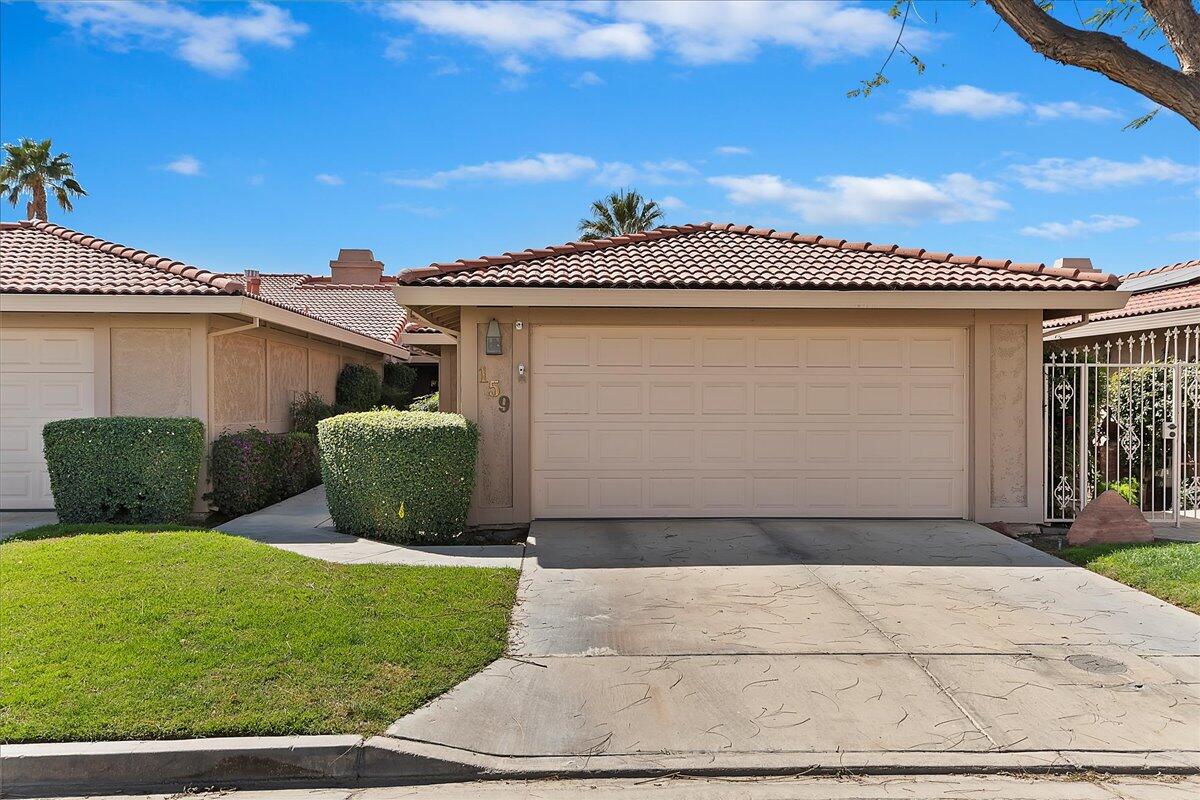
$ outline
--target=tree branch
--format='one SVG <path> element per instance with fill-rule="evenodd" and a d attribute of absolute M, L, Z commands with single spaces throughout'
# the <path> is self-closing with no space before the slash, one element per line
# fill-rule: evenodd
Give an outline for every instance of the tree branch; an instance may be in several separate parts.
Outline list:
<path fill-rule="evenodd" d="M 1189 0 L 1141 0 L 1143 6 L 1158 26 L 1178 60 L 1183 74 L 1194 76 L 1200 71 L 1200 15 Z"/>
<path fill-rule="evenodd" d="M 1177 71 L 1129 46 L 1119 37 L 1098 31 L 1084 31 L 1065 25 L 1041 9 L 1036 0 L 986 0 L 989 6 L 1024 40 L 1037 52 L 1055 61 L 1097 72 L 1180 114 L 1200 130 L 1200 74 Z M 1172 7 L 1171 19 L 1184 19 L 1178 33 L 1187 35 L 1189 20 L 1174 7 L 1190 4 L 1191 0 L 1142 0 L 1153 16 L 1152 6 Z M 1185 53 L 1197 45 L 1192 41 L 1183 45 Z M 1187 57 L 1181 56 L 1181 64 Z"/>

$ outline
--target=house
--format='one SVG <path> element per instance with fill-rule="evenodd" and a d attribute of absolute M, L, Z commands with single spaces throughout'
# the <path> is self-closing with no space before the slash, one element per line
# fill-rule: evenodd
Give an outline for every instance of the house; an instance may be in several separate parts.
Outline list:
<path fill-rule="evenodd" d="M 442 388 L 456 381 L 456 408 L 480 425 L 480 455 L 471 522 L 480 525 L 520 524 L 536 518 L 693 516 L 942 517 L 1034 523 L 1042 519 L 1041 342 L 1043 319 L 1122 308 L 1127 297 L 1116 278 L 1071 259 L 1050 267 L 724 224 L 704 223 L 423 267 L 400 273 L 396 297 L 458 344 L 442 347 Z"/>
<path fill-rule="evenodd" d="M 1194 361 L 1200 356 L 1195 344 L 1198 339 L 1197 328 L 1200 324 L 1200 260 L 1192 260 L 1123 275 L 1121 289 L 1130 293 L 1128 303 L 1122 308 L 1094 313 L 1076 314 L 1047 319 L 1044 324 L 1044 339 L 1061 347 L 1091 347 L 1095 360 L 1103 362 L 1136 362 L 1161 359 L 1166 355 Z M 1189 328 L 1193 336 L 1179 336 Z"/>
<path fill-rule="evenodd" d="M 380 368 L 386 359 L 410 360 L 413 352 L 399 341 L 409 321 L 394 296 L 395 282 L 382 279 L 383 265 L 364 250 L 345 250 L 331 265 L 332 276 L 222 275 L 42 221 L 0 223 L 0 397 L 2 412 L 0 508 L 36 509 L 53 507 L 40 436 L 44 422 L 65 417 L 122 415 L 193 416 L 203 420 L 210 439 L 225 431 L 251 427 L 281 432 L 289 428 L 289 404 L 299 393 L 314 392 L 332 402 L 337 373 L 348 362 Z"/>

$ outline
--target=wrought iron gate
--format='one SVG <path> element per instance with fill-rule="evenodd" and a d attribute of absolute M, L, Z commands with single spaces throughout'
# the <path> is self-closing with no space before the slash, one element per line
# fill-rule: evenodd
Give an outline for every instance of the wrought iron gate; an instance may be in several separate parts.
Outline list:
<path fill-rule="evenodd" d="M 1181 518 L 1197 517 L 1200 499 L 1200 328 L 1172 329 L 1162 335 L 1150 334 L 1048 352 L 1044 366 L 1044 409 L 1045 479 L 1044 516 L 1047 521 L 1071 521 L 1086 503 L 1107 489 L 1115 489 L 1153 521 L 1180 523 Z"/>

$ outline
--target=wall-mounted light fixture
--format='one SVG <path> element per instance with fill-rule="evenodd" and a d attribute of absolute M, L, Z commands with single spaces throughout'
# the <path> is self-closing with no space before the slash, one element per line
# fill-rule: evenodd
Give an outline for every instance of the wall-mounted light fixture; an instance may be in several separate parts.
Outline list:
<path fill-rule="evenodd" d="M 497 356 L 502 355 L 502 339 L 499 322 L 493 318 L 488 324 L 485 336 L 485 354 L 489 356 Z"/>

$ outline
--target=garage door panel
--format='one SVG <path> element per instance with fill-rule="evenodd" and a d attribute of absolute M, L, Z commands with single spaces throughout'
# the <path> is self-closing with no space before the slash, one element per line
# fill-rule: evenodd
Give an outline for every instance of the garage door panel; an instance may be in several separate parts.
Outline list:
<path fill-rule="evenodd" d="M 42 427 L 48 422 L 59 419 L 89 416 L 94 413 L 94 339 L 91 331 L 74 329 L 61 330 L 9 328 L 0 332 L 0 406 L 3 416 L 0 426 L 0 508 L 49 508 L 54 505 L 43 455 Z"/>
<path fill-rule="evenodd" d="M 708 515 L 913 515 L 964 516 L 966 509 L 966 332 L 960 328 L 883 331 L 818 329 L 730 330 L 630 328 L 583 333 L 567 328 L 534 328 L 532 373 L 533 503 L 535 516 Z"/>

